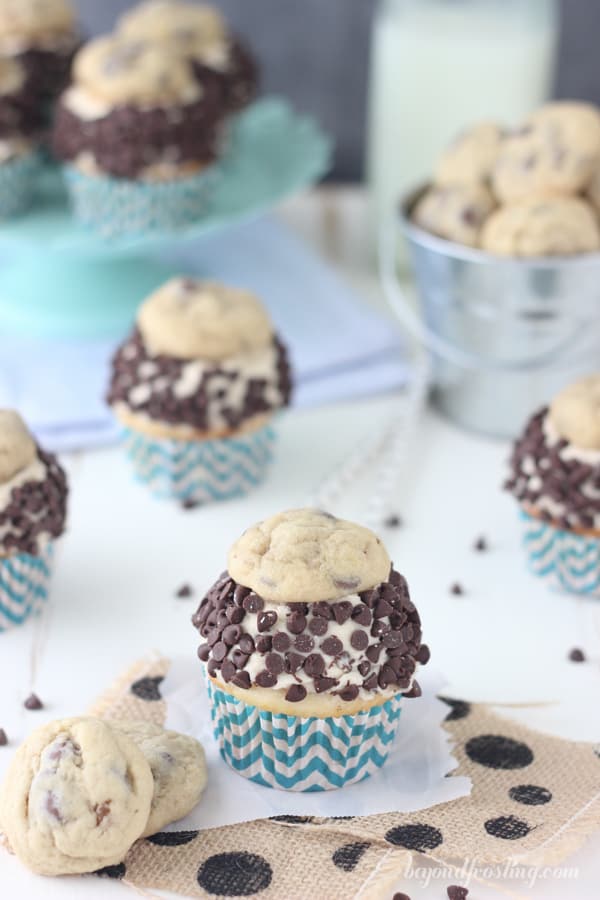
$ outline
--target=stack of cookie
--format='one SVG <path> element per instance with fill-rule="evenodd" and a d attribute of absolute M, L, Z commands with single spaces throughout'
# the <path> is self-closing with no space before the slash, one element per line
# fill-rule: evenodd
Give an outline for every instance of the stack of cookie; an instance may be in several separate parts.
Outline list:
<path fill-rule="evenodd" d="M 416 204 L 412 216 L 418 226 L 445 239 L 503 256 L 524 257 L 564 256 L 600 251 L 600 113 L 594 105 L 572 102 L 555 102 L 540 108 L 519 130 L 507 131 L 494 123 L 481 123 L 460 136 L 445 152 L 438 164 L 432 185 Z"/>
<path fill-rule="evenodd" d="M 203 747 L 194 739 L 142 721 L 103 721 L 89 716 L 52 722 L 34 731 L 15 753 L 0 792 L 0 827 L 15 854 L 31 871 L 44 875 L 61 875 L 91 872 L 121 863 L 137 838 L 153 835 L 170 823 L 187 815 L 198 802 L 206 785 L 206 767 Z"/>

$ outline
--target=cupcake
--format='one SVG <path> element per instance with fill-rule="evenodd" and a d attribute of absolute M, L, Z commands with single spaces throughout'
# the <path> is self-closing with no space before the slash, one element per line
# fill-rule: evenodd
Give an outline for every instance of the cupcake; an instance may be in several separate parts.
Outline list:
<path fill-rule="evenodd" d="M 205 666 L 214 732 L 222 757 L 236 772 L 262 785 L 296 791 L 330 790 L 365 779 L 385 763 L 398 727 L 403 697 L 417 698 L 421 693 L 415 674 L 419 663 L 427 663 L 430 651 L 421 641 L 421 623 L 403 576 L 394 569 L 380 539 L 368 529 L 313 508 L 283 512 L 248 529 L 229 551 L 227 568 L 203 599 L 192 620 L 202 639 L 197 654 Z"/>
<path fill-rule="evenodd" d="M 22 623 L 33 613 L 39 610 L 47 599 L 52 560 L 53 543 L 64 531 L 66 511 L 67 486 L 65 474 L 54 456 L 39 448 L 18 414 L 11 410 L 0 410 L 0 631 Z"/>
<path fill-rule="evenodd" d="M 220 284 L 181 277 L 168 282 L 141 304 L 133 334 L 116 350 L 107 400 L 124 429 L 125 444 L 138 478 L 157 495 L 192 505 L 241 495 L 262 480 L 271 457 L 275 436 L 271 423 L 275 413 L 290 402 L 291 381 L 286 349 L 274 333 L 272 323 L 258 299 L 247 292 Z"/>
<path fill-rule="evenodd" d="M 38 112 L 46 121 L 50 106 L 67 83 L 72 60 L 80 41 L 73 10 L 65 0 L 0 0 L 0 56 L 16 61 L 24 68 L 27 91 L 35 98 L 38 104 Z"/>
<path fill-rule="evenodd" d="M 22 212 L 31 205 L 35 188 L 35 177 L 39 168 L 39 158 L 33 139 L 43 125 L 38 102 L 28 86 L 24 65 L 15 59 L 0 57 L 0 218 L 8 218 Z"/>
<path fill-rule="evenodd" d="M 220 12 L 210 5 L 185 3 L 178 0 L 148 0 L 124 15 L 118 25 L 118 32 L 133 40 L 141 39 L 166 43 L 176 52 L 191 60 L 202 84 L 208 76 L 214 78 L 222 91 L 225 104 L 230 113 L 244 108 L 254 97 L 257 89 L 258 71 L 254 58 L 241 41 L 230 32 Z"/>
<path fill-rule="evenodd" d="M 524 529 L 524 540 L 531 570 L 555 587 L 577 593 L 600 597 L 600 375 L 596 374 L 583 379 L 563 390 L 547 408 L 542 409 L 531 418 L 522 437 L 515 444 L 510 461 L 511 473 L 505 487 L 519 500 Z"/>
<path fill-rule="evenodd" d="M 73 82 L 59 100 L 53 136 L 53 148 L 56 156 L 65 162 L 67 181 L 76 215 L 85 224 L 93 226 L 107 237 L 176 228 L 193 223 L 202 215 L 216 171 L 214 164 L 219 151 L 223 109 L 219 90 L 211 80 L 201 83 L 196 78 L 191 64 L 164 45 L 111 36 L 91 41 L 75 56 Z"/>

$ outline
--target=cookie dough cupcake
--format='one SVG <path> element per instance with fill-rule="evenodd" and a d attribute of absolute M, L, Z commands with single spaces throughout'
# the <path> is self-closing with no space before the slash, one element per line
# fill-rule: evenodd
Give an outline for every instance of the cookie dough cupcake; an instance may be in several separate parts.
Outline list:
<path fill-rule="evenodd" d="M 72 84 L 62 96 L 58 106 L 53 138 L 54 154 L 66 163 L 66 175 L 74 210 L 79 219 L 109 237 L 175 228 L 194 223 L 202 214 L 218 169 L 214 164 L 220 150 L 223 110 L 219 89 L 210 79 L 203 83 L 196 78 L 191 64 L 162 44 L 111 36 L 91 41 L 75 57 Z"/>
<path fill-rule="evenodd" d="M 33 613 L 39 610 L 47 599 L 53 552 L 53 543 L 64 531 L 66 512 L 67 487 L 65 474 L 54 456 L 38 447 L 19 415 L 11 410 L 0 410 L 0 632 L 23 622 Z"/>
<path fill-rule="evenodd" d="M 16 59 L 0 57 L 0 218 L 9 218 L 22 212 L 30 206 L 34 195 L 36 176 L 39 170 L 39 156 L 34 142 L 43 124 L 38 101 L 28 85 L 24 66 Z"/>
<path fill-rule="evenodd" d="M 577 593 L 600 597 L 600 374 L 595 374 L 567 387 L 554 399 L 549 408 L 542 409 L 531 418 L 522 437 L 515 444 L 510 461 L 511 475 L 505 486 L 519 502 L 524 528 L 524 540 L 531 570 L 548 581 L 552 586 Z"/>
<path fill-rule="evenodd" d="M 428 662 L 429 650 L 421 641 L 421 623 L 403 576 L 395 571 L 379 538 L 366 528 L 311 508 L 283 512 L 248 529 L 230 549 L 227 568 L 203 599 L 192 620 L 202 639 L 197 652 L 205 667 L 215 735 L 223 759 L 240 774 L 260 784 L 295 791 L 317 791 L 337 788 L 365 779 L 384 764 L 397 731 L 403 697 L 419 697 L 421 692 L 415 677 L 418 665 Z"/>
<path fill-rule="evenodd" d="M 39 114 L 46 122 L 53 102 L 67 84 L 73 57 L 81 41 L 72 7 L 66 0 L 0 0 L 0 56 L 13 60 L 22 66 L 25 74 L 27 89 L 37 102 Z"/>
<path fill-rule="evenodd" d="M 191 60 L 196 72 L 202 83 L 208 78 L 213 78 L 221 89 L 225 106 L 230 113 L 244 108 L 254 97 L 257 89 L 258 71 L 254 58 L 241 41 L 231 33 L 220 12 L 210 5 L 185 3 L 178 0 L 148 0 L 124 15 L 118 24 L 118 32 L 133 40 L 141 39 L 166 43 L 177 53 Z"/>
<path fill-rule="evenodd" d="M 275 435 L 271 424 L 275 413 L 290 402 L 291 378 L 286 349 L 275 333 L 265 309 L 254 295 L 225 285 L 183 277 L 171 280 L 142 303 L 133 333 L 119 348 L 114 358 L 108 401 L 124 429 L 125 445 L 138 479 L 149 486 L 154 494 L 192 505 L 242 495 L 261 481 L 272 456 Z"/>

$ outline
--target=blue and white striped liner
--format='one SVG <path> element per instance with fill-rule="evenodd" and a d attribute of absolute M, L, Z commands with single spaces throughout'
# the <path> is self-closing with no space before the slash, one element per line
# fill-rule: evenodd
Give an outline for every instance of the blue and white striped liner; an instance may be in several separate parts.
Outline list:
<path fill-rule="evenodd" d="M 214 734 L 224 760 L 239 774 L 261 785 L 290 791 L 313 792 L 336 789 L 362 780 L 370 776 L 384 764 L 397 732 L 401 710 L 401 695 L 397 695 L 379 706 L 351 715 L 323 718 L 292 716 L 272 713 L 247 704 L 218 688 L 207 678 Z"/>
<path fill-rule="evenodd" d="M 151 438 L 131 429 L 125 429 L 124 438 L 127 455 L 132 462 L 137 480 L 149 487 L 155 496 L 160 498 L 201 503 L 223 500 L 244 495 L 262 481 L 273 456 L 273 448 L 276 438 L 275 432 L 270 425 L 255 431 L 241 434 L 237 437 L 206 441 L 160 440 Z"/>
<path fill-rule="evenodd" d="M 600 539 L 562 530 L 522 511 L 521 516 L 524 527 L 524 544 L 528 557 L 530 570 L 536 575 L 545 579 L 552 587 L 588 596 L 600 597 Z"/>
<path fill-rule="evenodd" d="M 0 219 L 10 218 L 23 212 L 31 206 L 34 197 L 36 186 L 36 176 L 40 169 L 40 159 L 38 153 L 33 151 L 0 164 Z"/>
<path fill-rule="evenodd" d="M 38 556 L 22 554 L 0 559 L 0 633 L 23 623 L 32 615 L 40 610 L 48 598 L 48 588 L 52 570 L 53 544 L 48 543 Z"/>
<path fill-rule="evenodd" d="M 106 175 L 86 175 L 72 166 L 65 166 L 65 177 L 75 215 L 82 224 L 92 227 L 105 238 L 168 231 L 192 225 L 204 214 L 219 171 L 217 166 L 212 166 L 192 176 L 161 182 L 148 182 L 116 178 Z"/>

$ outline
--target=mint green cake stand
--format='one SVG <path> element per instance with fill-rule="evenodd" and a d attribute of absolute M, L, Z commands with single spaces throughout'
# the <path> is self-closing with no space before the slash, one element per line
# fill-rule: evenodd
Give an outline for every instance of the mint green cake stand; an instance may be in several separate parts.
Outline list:
<path fill-rule="evenodd" d="M 330 167 L 332 143 L 311 118 L 296 115 L 286 101 L 276 98 L 259 100 L 236 118 L 229 151 L 220 162 L 221 173 L 203 217 L 192 225 L 176 231 L 103 239 L 78 223 L 71 214 L 59 169 L 48 165 L 40 180 L 37 202 L 33 209 L 19 218 L 0 224 L 0 330 L 7 332 L 53 337 L 85 337 L 120 334 L 130 325 L 140 300 L 164 281 L 181 270 L 175 259 L 178 250 L 199 238 L 265 211 L 286 197 L 320 179 Z"/>

